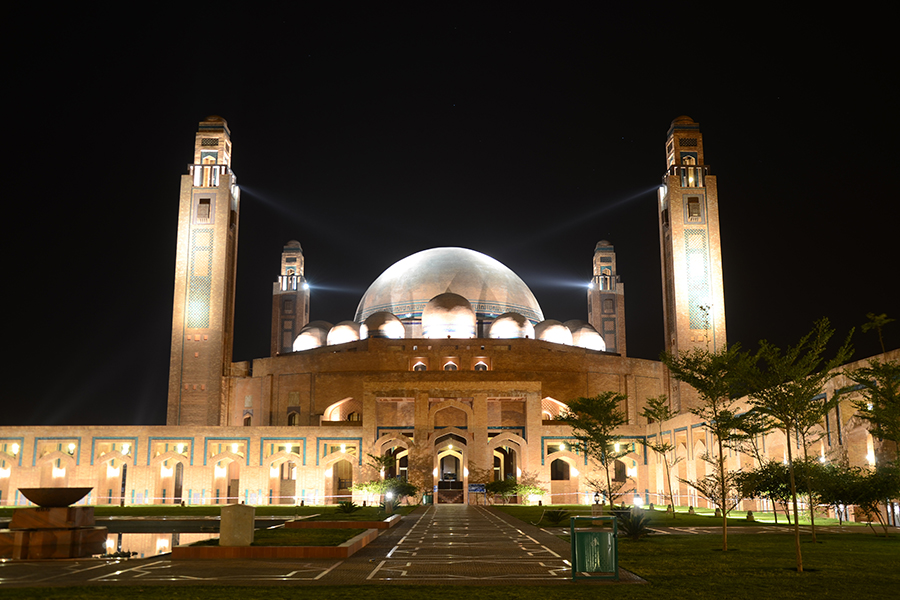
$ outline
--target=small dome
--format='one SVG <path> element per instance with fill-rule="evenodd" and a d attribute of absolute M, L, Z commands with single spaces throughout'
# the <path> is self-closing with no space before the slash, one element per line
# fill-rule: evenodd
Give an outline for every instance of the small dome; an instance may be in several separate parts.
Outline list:
<path fill-rule="evenodd" d="M 474 338 L 476 333 L 476 316 L 469 301 L 462 296 L 451 292 L 447 292 L 433 297 L 424 307 L 422 313 L 422 323 L 423 337 L 432 339 L 447 338 Z"/>
<path fill-rule="evenodd" d="M 225 124 L 226 120 L 220 116 L 216 115 L 210 115 L 204 119 L 204 122 L 221 122 Z"/>
<path fill-rule="evenodd" d="M 360 325 L 353 321 L 342 321 L 330 329 L 327 335 L 327 345 L 333 345 L 346 343 L 360 340 Z"/>
<path fill-rule="evenodd" d="M 550 319 L 538 323 L 535 327 L 535 335 L 537 339 L 560 344 L 572 345 L 573 341 L 572 334 L 568 327 L 559 321 Z"/>
<path fill-rule="evenodd" d="M 328 333 L 332 329 L 332 324 L 325 321 L 313 321 L 303 327 L 295 340 L 293 344 L 293 351 L 296 352 L 319 347 L 326 345 Z"/>
<path fill-rule="evenodd" d="M 569 320 L 563 324 L 572 332 L 572 341 L 573 345 L 584 348 L 593 350 L 602 351 L 606 351 L 606 344 L 602 337 L 596 329 L 587 322 L 579 320 Z"/>
<path fill-rule="evenodd" d="M 679 124 L 695 124 L 692 118 L 688 116 L 683 115 L 678 117 L 672 121 L 672 125 Z"/>
<path fill-rule="evenodd" d="M 359 331 L 360 339 L 365 339 L 369 337 L 374 338 L 403 339 L 406 335 L 406 330 L 401 320 L 391 313 L 382 311 L 371 314 L 360 327 Z"/>
<path fill-rule="evenodd" d="M 491 325 L 488 334 L 488 338 L 499 339 L 529 338 L 534 339 L 535 335 L 535 331 L 534 327 L 528 319 L 520 314 L 512 312 L 507 312 L 497 317 Z"/>

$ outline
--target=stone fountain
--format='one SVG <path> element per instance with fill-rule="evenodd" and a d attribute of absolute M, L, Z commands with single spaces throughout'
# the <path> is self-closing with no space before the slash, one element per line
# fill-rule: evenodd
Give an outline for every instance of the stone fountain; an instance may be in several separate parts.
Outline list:
<path fill-rule="evenodd" d="M 20 492 L 38 507 L 15 508 L 8 530 L 0 530 L 0 558 L 27 559 L 78 558 L 104 553 L 108 528 L 95 526 L 93 506 L 70 506 L 92 491 L 90 487 L 73 488 L 19 488 Z"/>

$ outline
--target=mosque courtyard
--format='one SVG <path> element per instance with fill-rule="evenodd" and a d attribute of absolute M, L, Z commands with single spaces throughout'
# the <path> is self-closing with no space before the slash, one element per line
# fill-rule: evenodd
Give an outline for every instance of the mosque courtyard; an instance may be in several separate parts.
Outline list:
<path fill-rule="evenodd" d="M 467 505 L 439 505 L 419 508 L 350 559 L 256 560 L 173 560 L 168 556 L 122 560 L 85 559 L 66 561 L 7 561 L 0 563 L 0 596 L 12 598 L 206 598 L 370 598 L 385 598 L 385 586 L 402 586 L 402 596 L 419 592 L 451 597 L 471 596 L 476 585 L 478 597 L 559 598 L 603 597 L 648 598 L 664 594 L 688 594 L 692 597 L 828 597 L 850 594 L 857 598 L 887 597 L 900 582 L 895 563 L 900 555 L 900 539 L 895 528 L 890 538 L 878 537 L 862 526 L 820 528 L 819 544 L 803 544 L 807 573 L 792 572 L 792 543 L 786 526 L 759 525 L 731 529 L 731 552 L 721 554 L 718 527 L 661 527 L 640 543 L 620 539 L 620 582 L 572 580 L 569 568 L 570 546 L 561 528 L 539 528 L 494 508 Z"/>

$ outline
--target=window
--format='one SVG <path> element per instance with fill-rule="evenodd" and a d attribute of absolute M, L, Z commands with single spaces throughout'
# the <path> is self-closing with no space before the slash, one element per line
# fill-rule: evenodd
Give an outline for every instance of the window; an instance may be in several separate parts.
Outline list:
<path fill-rule="evenodd" d="M 570 468 L 568 463 L 561 459 L 556 459 L 550 464 L 551 476 L 551 481 L 566 481 L 570 480 Z"/>
<path fill-rule="evenodd" d="M 250 415 L 245 415 L 243 419 L 243 426 L 248 427 L 250 427 L 252 422 L 252 416 Z"/>
<path fill-rule="evenodd" d="M 456 371 L 458 370 L 458 366 L 454 363 L 453 362 L 449 362 L 444 365 L 443 370 L 448 371 Z"/>
<path fill-rule="evenodd" d="M 198 203 L 197 210 L 197 224 L 209 224 L 211 215 L 211 199 L 207 198 L 201 198 Z"/>
<path fill-rule="evenodd" d="M 413 370 L 416 371 L 427 371 L 427 367 L 424 363 L 420 362 L 419 362 L 414 365 Z"/>
<path fill-rule="evenodd" d="M 699 221 L 702 219 L 700 199 L 699 197 L 689 197 L 687 206 L 688 214 L 688 221 Z"/>
<path fill-rule="evenodd" d="M 479 361 L 479 362 L 475 364 L 474 369 L 476 371 L 487 371 L 488 369 L 487 365 L 483 362 Z"/>
<path fill-rule="evenodd" d="M 288 414 L 288 426 L 299 426 L 299 414 L 293 411 Z"/>

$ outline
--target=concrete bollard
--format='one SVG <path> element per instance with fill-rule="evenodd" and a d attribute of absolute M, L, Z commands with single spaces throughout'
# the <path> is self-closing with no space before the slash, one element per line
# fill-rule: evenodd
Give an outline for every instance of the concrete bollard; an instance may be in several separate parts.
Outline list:
<path fill-rule="evenodd" d="M 241 504 L 225 505 L 221 510 L 220 533 L 219 546 L 250 546 L 254 539 L 255 507 Z"/>

